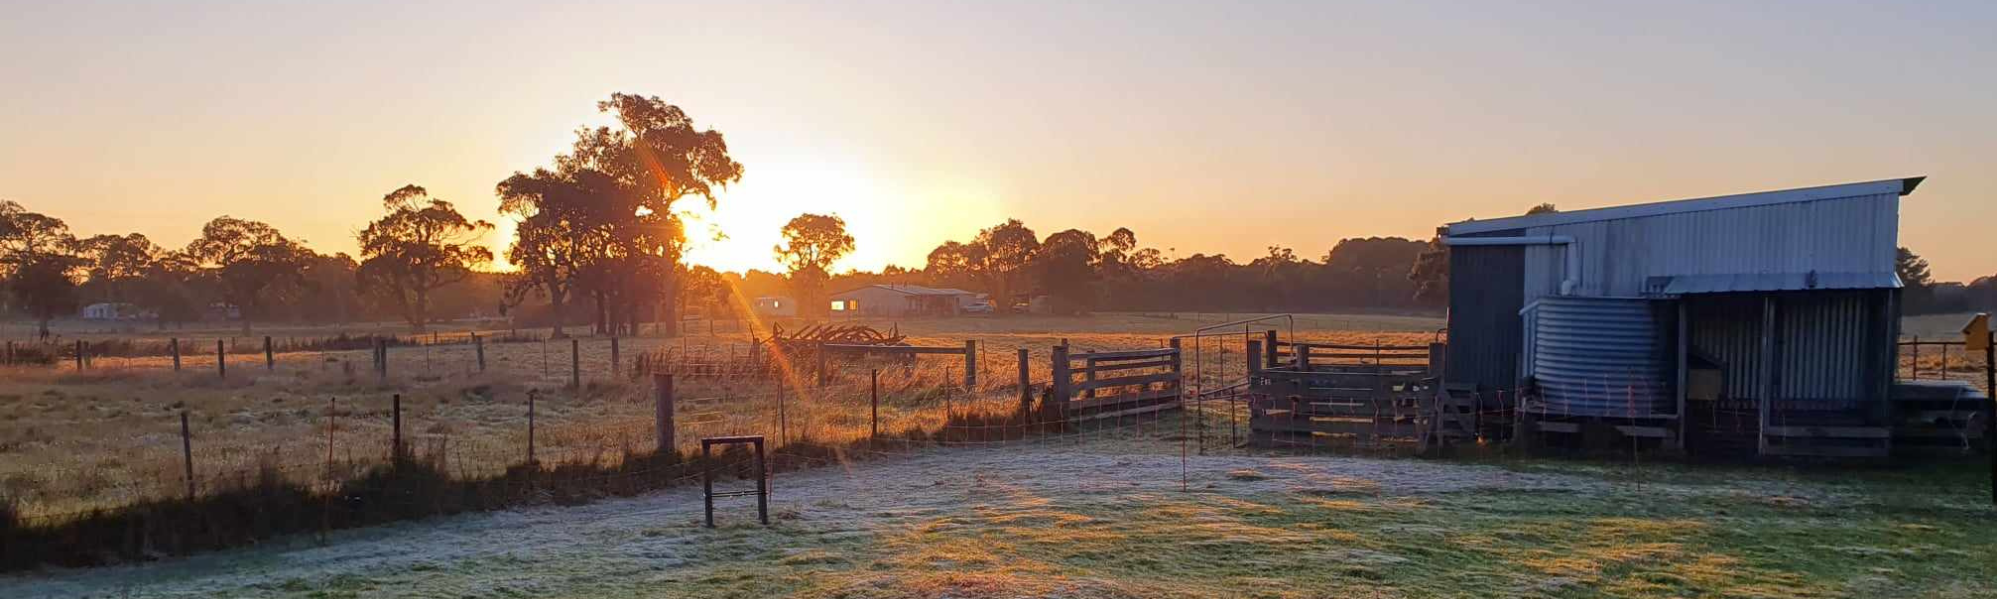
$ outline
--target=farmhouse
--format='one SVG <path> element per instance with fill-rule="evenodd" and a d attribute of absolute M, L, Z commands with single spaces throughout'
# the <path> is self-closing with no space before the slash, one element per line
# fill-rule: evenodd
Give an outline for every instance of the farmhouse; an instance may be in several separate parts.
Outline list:
<path fill-rule="evenodd" d="M 832 315 L 887 317 L 916 316 L 955 316 L 976 302 L 976 295 L 964 290 L 948 288 L 935 288 L 903 284 L 875 284 L 831 295 L 831 308 Z"/>
<path fill-rule="evenodd" d="M 1453 386 L 1473 387 L 1483 410 L 1513 408 L 1548 432 L 1577 432 L 1605 421 L 1626 435 L 1656 437 L 1697 452 L 1773 455 L 1884 455 L 1890 448 L 1901 282 L 1895 274 L 1899 202 L 1924 180 L 1917 177 L 1452 223 L 1446 230 L 1451 280 L 1444 379 Z"/>

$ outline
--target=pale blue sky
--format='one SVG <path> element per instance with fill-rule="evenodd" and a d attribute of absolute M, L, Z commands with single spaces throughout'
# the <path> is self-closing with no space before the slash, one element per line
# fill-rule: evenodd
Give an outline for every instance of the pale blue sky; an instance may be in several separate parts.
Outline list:
<path fill-rule="evenodd" d="M 1903 205 L 1902 239 L 1953 280 L 1997 273 L 1988 227 L 1997 221 L 1997 3 L 1463 2 L 1170 3 L 722 2 L 539 6 L 525 3 L 7 2 L 0 34 L 0 196 L 65 218 L 86 233 L 138 230 L 168 244 L 182 243 L 219 213 L 268 221 L 327 250 L 352 250 L 351 234 L 375 213 L 379 195 L 410 182 L 493 219 L 492 185 L 512 172 L 546 164 L 576 126 L 598 121 L 592 103 L 617 90 L 660 95 L 725 133 L 748 175 L 705 220 L 725 229 L 729 239 L 704 242 L 695 259 L 733 268 L 765 265 L 780 223 L 802 210 L 837 212 L 851 223 L 861 249 L 845 266 L 916 265 L 934 244 L 1016 215 L 1038 230 L 1133 228 L 1147 245 L 1252 258 L 1274 243 L 1317 257 L 1341 236 L 1425 236 L 1440 222 L 1513 213 L 1543 200 L 1571 208 L 1926 174 L 1932 179 Z"/>

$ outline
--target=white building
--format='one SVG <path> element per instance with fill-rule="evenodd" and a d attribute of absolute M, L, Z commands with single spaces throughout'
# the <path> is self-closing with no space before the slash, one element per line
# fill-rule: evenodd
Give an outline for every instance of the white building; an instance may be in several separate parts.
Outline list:
<path fill-rule="evenodd" d="M 146 316 L 136 305 L 128 303 L 97 303 L 85 306 L 79 312 L 79 317 L 86 320 L 128 320 L 141 318 Z"/>
<path fill-rule="evenodd" d="M 797 317 L 797 304 L 792 298 L 780 296 L 761 296 L 756 298 L 753 303 L 753 311 L 757 316 L 770 317 Z"/>
<path fill-rule="evenodd" d="M 954 316 L 979 303 L 976 294 L 964 290 L 948 288 L 933 288 L 915 285 L 897 284 L 880 284 L 867 286 L 832 295 L 830 309 L 833 316 L 899 317 L 906 316 Z"/>

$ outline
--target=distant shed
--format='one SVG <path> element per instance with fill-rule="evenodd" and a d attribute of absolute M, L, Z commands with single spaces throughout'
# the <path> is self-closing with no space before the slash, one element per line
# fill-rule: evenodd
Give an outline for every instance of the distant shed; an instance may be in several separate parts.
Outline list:
<path fill-rule="evenodd" d="M 1531 381 L 1545 402 L 1539 408 L 1585 417 L 1613 416 L 1678 420 L 1721 413 L 1803 422 L 1862 425 L 1886 420 L 1897 334 L 1899 280 L 1895 273 L 1899 198 L 1912 192 L 1924 178 L 1917 177 L 1452 223 L 1445 242 L 1450 249 L 1450 302 L 1446 376 L 1452 384 L 1475 384 L 1487 404 Z M 1688 376 L 1717 385 L 1687 385 Z M 1760 451 L 1771 454 L 1764 434 Z"/>
<path fill-rule="evenodd" d="M 977 300 L 972 292 L 951 288 L 940 288 L 903 284 L 875 284 L 844 291 L 830 296 L 830 311 L 835 316 L 899 317 L 912 316 L 955 316 Z"/>

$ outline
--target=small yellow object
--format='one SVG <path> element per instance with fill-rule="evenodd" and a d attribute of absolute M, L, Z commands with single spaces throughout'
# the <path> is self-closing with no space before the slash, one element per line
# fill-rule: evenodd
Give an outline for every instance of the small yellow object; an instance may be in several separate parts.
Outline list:
<path fill-rule="evenodd" d="M 1978 313 L 1962 328 L 1965 339 L 1966 349 L 1973 351 L 1978 351 L 1987 349 L 1992 340 L 1989 325 L 1989 313 Z"/>

